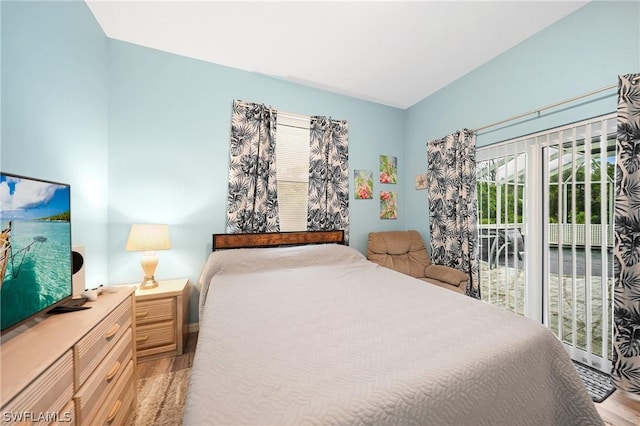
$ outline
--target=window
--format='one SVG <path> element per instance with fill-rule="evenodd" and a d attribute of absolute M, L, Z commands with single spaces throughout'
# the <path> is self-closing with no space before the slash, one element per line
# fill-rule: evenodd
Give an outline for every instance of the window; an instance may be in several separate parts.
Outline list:
<path fill-rule="evenodd" d="M 307 229 L 307 210 L 309 166 L 310 128 L 310 117 L 279 111 L 277 117 L 276 148 L 276 168 L 280 231 L 301 231 Z"/>

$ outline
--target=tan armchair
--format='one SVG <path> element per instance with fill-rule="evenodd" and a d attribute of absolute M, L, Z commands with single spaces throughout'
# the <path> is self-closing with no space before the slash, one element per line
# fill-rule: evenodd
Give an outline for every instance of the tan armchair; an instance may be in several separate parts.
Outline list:
<path fill-rule="evenodd" d="M 414 277 L 419 279 L 460 293 L 465 294 L 468 277 L 465 273 L 457 269 L 446 266 L 432 264 L 421 235 L 415 230 L 408 231 L 396 231 L 374 232 L 369 233 L 367 255 L 367 259 L 380 265 Z"/>

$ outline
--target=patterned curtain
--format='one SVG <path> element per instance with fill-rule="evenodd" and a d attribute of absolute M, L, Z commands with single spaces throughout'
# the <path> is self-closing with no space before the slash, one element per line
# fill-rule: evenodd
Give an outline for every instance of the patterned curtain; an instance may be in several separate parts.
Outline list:
<path fill-rule="evenodd" d="M 477 230 L 476 163 L 475 158 L 476 134 L 466 130 L 462 130 L 444 138 L 428 142 L 427 147 L 428 179 L 428 192 L 431 240 L 431 257 L 434 264 L 444 265 L 460 269 L 470 276 L 465 294 L 480 299 L 480 289 L 478 283 Z"/>
<path fill-rule="evenodd" d="M 618 99 L 616 174 L 614 271 L 614 343 L 612 377 L 617 388 L 640 395 L 640 74 L 619 76 Z"/>
<path fill-rule="evenodd" d="M 275 232 L 279 231 L 277 191 L 276 186 L 275 140 L 277 111 L 264 105 L 234 101 L 233 106 L 230 151 L 229 182 L 227 205 L 227 233 L 236 233 Z"/>
<path fill-rule="evenodd" d="M 348 160 L 348 126 L 346 121 L 333 120 L 329 117 L 311 116 L 310 134 L 309 194 L 307 218 L 307 230 L 345 230 L 345 240 L 348 241 L 349 221 L 349 183 Z"/>

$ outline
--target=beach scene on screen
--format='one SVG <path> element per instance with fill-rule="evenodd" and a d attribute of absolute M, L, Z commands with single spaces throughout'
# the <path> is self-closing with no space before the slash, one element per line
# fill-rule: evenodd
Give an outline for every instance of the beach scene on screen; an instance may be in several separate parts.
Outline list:
<path fill-rule="evenodd" d="M 2 276 L 1 293 L 1 320 L 3 328 L 22 320 L 71 295 L 72 289 L 70 202 L 69 186 L 0 174 L 0 249 L 0 263 Z"/>

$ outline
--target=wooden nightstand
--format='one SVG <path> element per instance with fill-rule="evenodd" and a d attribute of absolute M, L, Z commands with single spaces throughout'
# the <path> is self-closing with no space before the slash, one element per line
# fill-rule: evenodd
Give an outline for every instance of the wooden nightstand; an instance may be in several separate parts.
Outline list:
<path fill-rule="evenodd" d="M 189 280 L 185 279 L 159 281 L 159 287 L 147 290 L 136 289 L 135 293 L 136 305 L 135 319 L 136 323 L 136 332 L 137 356 L 138 362 L 166 356 L 182 355 L 188 331 L 187 322 L 189 294 Z"/>

